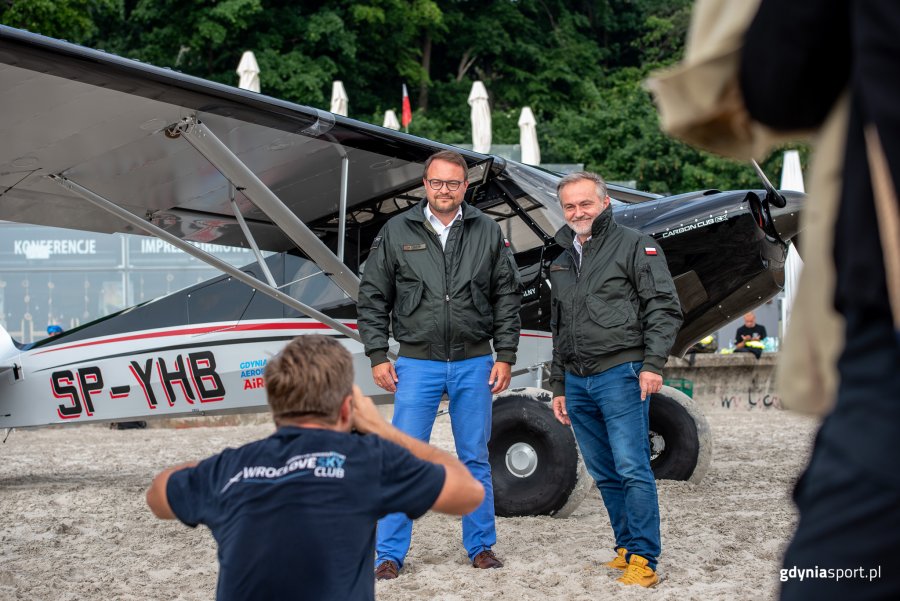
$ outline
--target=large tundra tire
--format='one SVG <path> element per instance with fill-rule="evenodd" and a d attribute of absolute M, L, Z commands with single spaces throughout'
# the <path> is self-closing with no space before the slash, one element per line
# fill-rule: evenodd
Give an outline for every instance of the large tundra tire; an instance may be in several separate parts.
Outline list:
<path fill-rule="evenodd" d="M 651 455 L 651 466 L 657 479 L 686 480 L 697 482 L 701 480 L 708 469 L 712 454 L 712 439 L 707 420 L 693 402 L 691 398 L 679 390 L 664 385 L 659 393 L 652 395 L 649 411 L 649 420 Z"/>
<path fill-rule="evenodd" d="M 567 517 L 578 506 L 592 483 L 580 459 L 572 429 L 556 421 L 552 411 L 549 393 L 539 389 L 525 388 L 513 390 L 497 398 L 493 406 L 492 435 L 488 445 L 493 482 L 495 514 L 502 517 L 548 515 Z"/>

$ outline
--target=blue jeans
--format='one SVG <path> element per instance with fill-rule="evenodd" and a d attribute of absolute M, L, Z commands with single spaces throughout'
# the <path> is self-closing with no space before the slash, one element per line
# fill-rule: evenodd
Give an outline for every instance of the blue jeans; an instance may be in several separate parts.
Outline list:
<path fill-rule="evenodd" d="M 649 400 L 641 401 L 638 375 L 642 362 L 627 362 L 591 376 L 581 377 L 566 372 L 565 379 L 566 408 L 587 469 L 595 481 L 608 512 L 615 539 L 615 547 L 627 548 L 629 561 L 632 553 L 645 557 L 654 571 L 660 551 L 659 513 L 656 483 L 650 466 L 649 425 Z"/>
<path fill-rule="evenodd" d="M 496 541 L 492 482 L 487 444 L 490 438 L 492 418 L 492 396 L 488 382 L 494 362 L 491 354 L 464 360 L 450 362 L 414 359 L 400 356 L 395 365 L 398 379 L 392 424 L 401 431 L 428 443 L 441 398 L 446 391 L 450 399 L 449 410 L 453 434 L 458 458 L 485 488 L 485 499 L 474 512 L 462 517 L 463 543 L 471 560 L 483 550 L 492 548 Z M 401 568 L 411 542 L 412 522 L 403 512 L 386 515 L 378 523 L 376 548 L 377 563 L 393 559 Z"/>

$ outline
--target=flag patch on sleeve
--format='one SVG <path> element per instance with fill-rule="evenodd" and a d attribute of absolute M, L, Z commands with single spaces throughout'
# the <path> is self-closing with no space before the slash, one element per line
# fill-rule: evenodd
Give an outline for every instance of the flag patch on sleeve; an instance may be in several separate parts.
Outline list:
<path fill-rule="evenodd" d="M 651 256 L 656 256 L 658 253 L 656 248 L 654 247 L 645 247 L 645 254 Z"/>
<path fill-rule="evenodd" d="M 508 239 L 504 238 L 503 241 L 506 248 L 510 247 L 510 243 Z"/>

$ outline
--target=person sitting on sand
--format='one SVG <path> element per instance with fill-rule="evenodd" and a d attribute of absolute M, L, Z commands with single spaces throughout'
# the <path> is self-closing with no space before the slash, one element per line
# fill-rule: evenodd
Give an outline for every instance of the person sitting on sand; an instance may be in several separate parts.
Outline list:
<path fill-rule="evenodd" d="M 354 384 L 351 354 L 334 338 L 317 335 L 298 336 L 266 366 L 265 379 L 268 401 L 277 429 L 273 435 L 235 449 L 231 448 L 202 461 L 168 468 L 155 477 L 147 493 L 147 504 L 159 519 L 178 519 L 189 526 L 208 525 L 218 545 L 219 574 L 216 599 L 300 599 L 321 600 L 374 599 L 373 564 L 376 520 L 388 513 L 402 512 L 415 519 L 430 509 L 459 516 L 474 510 L 483 501 L 484 488 L 456 458 L 399 431 L 384 420 L 370 398 L 364 397 Z"/>

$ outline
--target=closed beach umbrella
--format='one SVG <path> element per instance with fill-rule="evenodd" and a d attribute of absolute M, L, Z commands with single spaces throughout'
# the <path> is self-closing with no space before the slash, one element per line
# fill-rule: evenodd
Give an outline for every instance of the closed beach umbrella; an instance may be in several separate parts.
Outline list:
<path fill-rule="evenodd" d="M 344 116 L 348 116 L 348 109 L 349 99 L 344 88 L 342 81 L 338 80 L 334 80 L 333 86 L 330 109 L 332 113 Z"/>
<path fill-rule="evenodd" d="M 521 163 L 531 165 L 540 165 L 540 152 L 536 130 L 536 120 L 530 107 L 523 107 L 518 122 L 520 130 Z"/>
<path fill-rule="evenodd" d="M 492 139 L 491 124 L 491 115 L 488 96 L 485 86 L 481 81 L 476 81 L 473 85 L 467 101 L 471 108 L 472 138 L 473 150 L 477 152 L 486 153 L 490 152 Z"/>
<path fill-rule="evenodd" d="M 252 51 L 245 51 L 243 54 L 236 72 L 239 76 L 239 87 L 243 89 L 255 92 L 260 92 L 260 83 L 259 76 L 260 70 L 254 55 Z"/>
<path fill-rule="evenodd" d="M 394 110 L 386 110 L 384 118 L 383 127 L 395 130 L 399 130 L 401 126 L 396 114 Z"/>
<path fill-rule="evenodd" d="M 785 282 L 782 320 L 785 325 L 789 322 L 794 298 L 796 293 L 803 262 L 794 244 L 790 244 L 785 262 Z M 785 190 L 805 192 L 805 188 L 798 150 L 789 150 L 784 153 L 783 168 L 780 189 Z"/>

